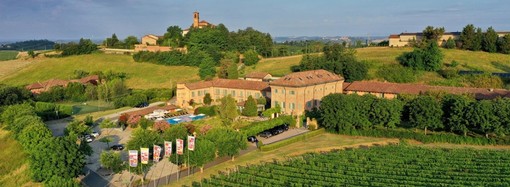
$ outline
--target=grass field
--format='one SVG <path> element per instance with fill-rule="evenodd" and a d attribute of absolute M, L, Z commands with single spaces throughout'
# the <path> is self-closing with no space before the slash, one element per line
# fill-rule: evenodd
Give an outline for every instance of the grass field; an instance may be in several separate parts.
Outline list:
<path fill-rule="evenodd" d="M 138 89 L 161 88 L 169 88 L 177 82 L 186 82 L 199 80 L 198 74 L 198 68 L 194 67 L 180 66 L 165 66 L 147 63 L 138 63 L 134 62 L 131 56 L 122 55 L 99 54 L 84 55 L 61 58 L 47 58 L 41 59 L 13 74 L 0 77 L 0 81 L 7 84 L 16 85 L 23 85 L 35 82 L 48 80 L 53 78 L 68 79 L 72 78 L 74 70 L 82 70 L 90 72 L 97 71 L 106 71 L 110 70 L 116 72 L 125 72 L 127 75 L 127 87 Z"/>
<path fill-rule="evenodd" d="M 96 101 L 79 102 L 61 103 L 57 103 L 59 104 L 73 107 L 73 114 L 78 115 L 84 114 L 101 111 L 110 110 L 114 109 L 113 103 L 109 103 L 104 101 L 98 101 L 100 100 Z"/>
<path fill-rule="evenodd" d="M 297 55 L 295 56 L 281 57 L 262 59 L 262 60 L 258 62 L 256 66 L 248 67 L 245 69 L 246 73 L 253 72 L 266 72 L 271 74 L 274 76 L 283 76 L 289 73 L 291 73 L 290 67 L 294 65 L 298 65 L 302 58 L 302 55 Z"/>
<path fill-rule="evenodd" d="M 333 149 L 341 149 L 347 147 L 354 147 L 362 145 L 372 145 L 373 143 L 384 144 L 390 142 L 398 142 L 398 139 L 390 139 L 366 137 L 357 137 L 338 135 L 326 133 L 319 136 L 314 137 L 302 142 L 297 142 L 272 151 L 263 152 L 259 151 L 253 151 L 237 158 L 233 161 L 228 161 L 204 170 L 204 173 L 195 173 L 189 177 L 183 178 L 178 182 L 172 183 L 168 186 L 179 186 L 186 185 L 190 186 L 192 181 L 198 181 L 203 178 L 207 178 L 218 173 L 219 171 L 223 171 L 234 168 L 238 165 L 247 165 L 258 164 L 262 162 L 270 162 L 274 160 L 284 160 L 291 156 L 303 154 L 309 152 L 329 151 Z"/>
<path fill-rule="evenodd" d="M 0 50 L 0 61 L 3 61 L 16 59 L 17 55 L 18 55 L 18 51 L 6 51 Z"/>
<path fill-rule="evenodd" d="M 0 129 L 0 179 L 0 186 L 41 186 L 40 184 L 31 182 L 30 175 L 28 167 L 28 161 L 27 154 L 23 152 L 20 144 L 11 137 L 9 132 L 2 129 Z"/>

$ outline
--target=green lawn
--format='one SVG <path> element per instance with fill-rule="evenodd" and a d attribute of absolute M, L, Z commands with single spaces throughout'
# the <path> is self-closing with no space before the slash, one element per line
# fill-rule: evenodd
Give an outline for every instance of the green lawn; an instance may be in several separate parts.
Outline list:
<path fill-rule="evenodd" d="M 274 76 L 283 76 L 289 73 L 291 73 L 290 67 L 294 65 L 298 65 L 302 58 L 302 55 L 295 55 L 297 56 L 280 57 L 263 59 L 260 61 L 254 66 L 250 67 L 246 67 L 245 71 L 247 72 L 245 73 L 254 72 L 266 72 L 271 74 Z"/>
<path fill-rule="evenodd" d="M 3 61 L 16 59 L 17 55 L 18 55 L 18 51 L 6 51 L 0 50 L 0 61 Z"/>
<path fill-rule="evenodd" d="M 131 56 L 125 55 L 115 55 L 96 53 L 98 54 L 83 55 L 60 58 L 48 58 L 37 61 L 14 74 L 4 76 L 0 77 L 0 81 L 7 84 L 16 85 L 24 85 L 39 81 L 45 81 L 53 78 L 66 79 L 72 78 L 74 70 L 82 70 L 90 72 L 97 71 L 106 71 L 111 70 L 115 72 L 125 72 L 127 75 L 127 86 L 136 89 L 163 88 L 170 88 L 174 84 L 180 82 L 186 82 L 199 80 L 198 74 L 198 68 L 185 66 L 165 66 L 147 63 L 140 63 L 134 62 Z"/>
<path fill-rule="evenodd" d="M 42 186 L 38 183 L 31 182 L 30 175 L 28 167 L 28 155 L 24 152 L 19 143 L 10 136 L 10 132 L 0 129 L 0 179 L 0 186 Z"/>
<path fill-rule="evenodd" d="M 112 103 L 108 103 L 103 101 L 88 101 L 84 102 L 78 102 L 62 103 L 58 103 L 63 105 L 72 106 L 73 108 L 73 114 L 78 115 L 84 114 L 101 111 L 110 110 L 114 109 L 114 107 Z"/>

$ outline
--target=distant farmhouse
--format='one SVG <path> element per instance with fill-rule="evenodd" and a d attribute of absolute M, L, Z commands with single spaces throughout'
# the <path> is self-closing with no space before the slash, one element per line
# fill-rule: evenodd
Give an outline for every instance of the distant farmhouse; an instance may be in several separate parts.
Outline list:
<path fill-rule="evenodd" d="M 60 86 L 63 87 L 67 87 L 68 84 L 74 82 L 80 83 L 84 85 L 86 84 L 90 84 L 97 85 L 101 82 L 98 75 L 92 75 L 79 79 L 68 80 L 52 79 L 47 81 L 34 83 L 26 86 L 25 88 L 30 91 L 34 94 L 40 94 L 40 93 L 49 91 L 52 87 Z"/>
<path fill-rule="evenodd" d="M 325 70 L 312 70 L 310 71 L 298 72 L 292 73 L 280 78 L 274 77 L 267 73 L 250 73 L 243 79 L 217 79 L 192 83 L 181 83 L 177 84 L 176 97 L 176 105 L 182 107 L 187 107 L 197 104 L 202 104 L 205 95 L 210 94 L 214 104 L 219 104 L 219 100 L 223 97 L 230 95 L 237 101 L 238 105 L 244 103 L 250 95 L 255 98 L 264 97 L 269 102 L 271 107 L 280 106 L 283 114 L 289 114 L 298 116 L 302 115 L 307 111 L 320 107 L 322 98 L 330 94 L 336 93 L 364 95 L 369 94 L 381 98 L 393 99 L 402 94 L 417 95 L 431 93 L 468 94 L 479 100 L 510 97 L 510 91 L 505 89 L 495 89 L 460 87 L 432 86 L 420 84 L 409 84 L 368 81 L 355 81 L 351 83 L 344 82 L 344 78 L 340 76 Z"/>
<path fill-rule="evenodd" d="M 399 34 L 393 34 L 389 36 L 389 46 L 392 47 L 399 47 L 410 46 L 410 42 L 415 41 L 419 41 L 423 38 L 423 33 L 403 33 Z M 438 45 L 442 46 L 446 44 L 447 40 L 450 38 L 454 40 L 458 40 L 460 38 L 461 32 L 445 32 L 442 36 L 438 41 Z M 510 34 L 510 32 L 497 32 L 498 36 L 502 37 L 507 34 Z"/>
<path fill-rule="evenodd" d="M 156 52 L 164 52 L 171 51 L 175 50 L 183 52 L 187 52 L 187 48 L 174 48 L 166 46 L 159 46 L 156 42 L 160 39 L 164 37 L 162 36 L 158 36 L 153 34 L 149 34 L 144 36 L 141 38 L 141 44 L 139 44 L 135 45 L 135 52 L 143 51 Z M 208 22 L 204 20 L 200 20 L 199 12 L 194 12 L 193 15 L 193 22 L 189 29 L 184 29 L 182 34 L 183 36 L 187 34 L 190 30 L 190 28 L 201 28 L 210 27 L 215 27 L 215 25 L 211 24 Z"/>

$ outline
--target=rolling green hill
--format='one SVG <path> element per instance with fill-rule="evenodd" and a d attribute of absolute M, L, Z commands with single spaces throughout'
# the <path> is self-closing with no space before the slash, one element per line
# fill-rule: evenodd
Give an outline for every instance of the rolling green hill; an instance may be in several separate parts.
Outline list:
<path fill-rule="evenodd" d="M 12 50 L 6 51 L 0 50 L 0 61 L 12 60 L 16 58 L 18 54 L 18 51 L 10 51 Z"/>
<path fill-rule="evenodd" d="M 131 56 L 122 55 L 99 54 L 84 55 L 61 58 L 46 58 L 38 60 L 20 70 L 16 73 L 0 77 L 0 81 L 6 84 L 15 85 L 24 85 L 40 81 L 45 81 L 53 78 L 66 79 L 71 79 L 73 75 L 74 70 L 82 70 L 90 72 L 97 71 L 106 71 L 110 70 L 116 72 L 125 72 L 127 75 L 127 87 L 138 89 L 159 88 L 169 88 L 177 82 L 186 82 L 199 80 L 198 73 L 198 68 L 194 67 L 180 66 L 165 66 L 147 63 L 140 63 L 134 62 Z"/>

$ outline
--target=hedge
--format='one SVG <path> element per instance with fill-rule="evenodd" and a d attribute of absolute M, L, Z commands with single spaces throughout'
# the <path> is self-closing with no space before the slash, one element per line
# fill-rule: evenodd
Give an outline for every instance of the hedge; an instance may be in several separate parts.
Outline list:
<path fill-rule="evenodd" d="M 317 130 L 308 132 L 306 133 L 291 137 L 287 139 L 283 140 L 273 143 L 261 146 L 258 148 L 262 151 L 270 151 L 293 143 L 305 140 L 309 138 L 314 137 L 318 135 L 323 134 L 326 132 L 324 128 L 322 128 Z"/>
<path fill-rule="evenodd" d="M 287 124 L 291 126 L 295 125 L 297 123 L 296 122 L 293 116 L 283 116 L 276 118 L 265 121 L 259 122 L 255 122 L 251 124 L 240 129 L 240 131 L 245 133 L 248 136 L 255 136 L 261 132 L 268 130 L 280 125 Z"/>
<path fill-rule="evenodd" d="M 214 106 L 205 106 L 199 107 L 195 110 L 195 114 L 204 114 L 208 116 L 215 116 L 217 115 L 216 110 L 216 106 L 212 105 Z"/>
<path fill-rule="evenodd" d="M 73 110 L 72 106 L 62 105 L 58 105 L 53 103 L 41 102 L 36 102 L 35 105 L 35 110 L 38 116 L 39 116 L 44 120 L 48 120 L 59 119 L 67 117 L 72 115 Z M 55 111 L 58 111 L 58 115 L 57 117 L 57 112 Z"/>
<path fill-rule="evenodd" d="M 484 145 L 510 145 L 510 138 L 488 138 L 482 137 L 464 136 L 458 135 L 451 133 L 433 133 L 425 135 L 424 133 L 418 132 L 414 132 L 410 130 L 386 129 L 374 129 L 362 130 L 356 129 L 358 130 L 352 130 L 340 131 L 339 134 L 351 135 L 358 136 L 383 137 L 389 138 L 412 139 L 419 141 L 423 143 L 439 143 L 437 142 L 446 143 L 461 144 Z"/>

